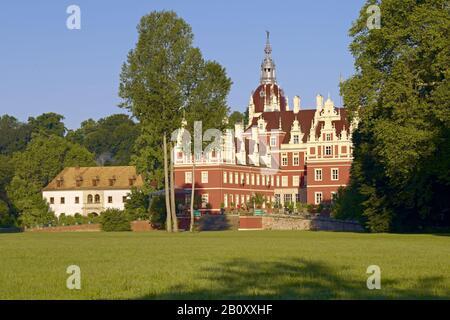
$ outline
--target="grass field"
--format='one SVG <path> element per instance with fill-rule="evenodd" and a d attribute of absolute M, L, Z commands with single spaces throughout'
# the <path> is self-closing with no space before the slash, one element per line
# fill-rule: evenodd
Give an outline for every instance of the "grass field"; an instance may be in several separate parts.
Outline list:
<path fill-rule="evenodd" d="M 275 299 L 411 299 L 415 298 L 450 299 L 450 235 L 393 235 L 284 231 L 259 231 L 237 232 L 222 232 L 185 233 L 168 235 L 164 232 L 140 233 L 38 233 L 0 234 L 0 299 L 226 299 L 252 298 Z M 66 289 L 66 268 L 73 264 L 80 266 L 82 287 L 80 291 Z M 369 265 L 378 265 L 381 269 L 381 290 L 368 290 L 366 286 L 367 277 L 366 270 Z"/>

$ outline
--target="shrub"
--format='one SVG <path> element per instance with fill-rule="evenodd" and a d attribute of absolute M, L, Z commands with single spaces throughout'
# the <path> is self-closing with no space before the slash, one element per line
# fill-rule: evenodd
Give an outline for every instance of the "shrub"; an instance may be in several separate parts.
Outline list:
<path fill-rule="evenodd" d="M 152 199 L 149 210 L 150 212 L 150 220 L 152 224 L 155 228 L 164 228 L 166 219 L 166 215 L 165 198 L 164 196 L 154 196 Z"/>
<path fill-rule="evenodd" d="M 61 213 L 58 218 L 57 224 L 61 226 L 67 226 L 74 225 L 76 224 L 76 220 L 74 216 L 68 215 L 70 216 L 66 216 L 65 213 Z"/>
<path fill-rule="evenodd" d="M 17 226 L 17 222 L 12 214 L 10 214 L 9 208 L 5 201 L 0 200 L 0 227 L 12 227 Z"/>
<path fill-rule="evenodd" d="M 88 223 L 88 219 L 87 217 L 82 215 L 79 213 L 75 213 L 74 217 L 75 221 L 76 224 L 79 225 L 86 224 Z"/>
<path fill-rule="evenodd" d="M 101 214 L 101 226 L 102 230 L 107 232 L 114 231 L 131 231 L 131 226 L 129 217 L 124 211 L 116 209 L 108 209 Z"/>
<path fill-rule="evenodd" d="M 96 223 L 100 223 L 100 219 L 101 220 L 99 216 L 98 215 L 93 213 L 90 213 L 87 215 L 87 219 L 88 223 L 94 224 Z"/>
<path fill-rule="evenodd" d="M 147 194 L 141 190 L 133 189 L 129 197 L 129 198 L 125 204 L 125 209 L 126 213 L 130 218 L 132 220 L 150 220 L 149 205 L 149 198 Z"/>

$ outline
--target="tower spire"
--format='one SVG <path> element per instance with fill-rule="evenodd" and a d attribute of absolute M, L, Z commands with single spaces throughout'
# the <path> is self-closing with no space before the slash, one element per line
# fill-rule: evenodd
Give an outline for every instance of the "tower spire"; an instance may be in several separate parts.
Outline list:
<path fill-rule="evenodd" d="M 276 67 L 274 61 L 273 63 L 272 54 L 272 48 L 270 42 L 270 32 L 266 30 L 266 45 L 264 50 L 265 54 L 265 57 L 262 63 L 261 68 L 261 84 L 276 84 Z"/>

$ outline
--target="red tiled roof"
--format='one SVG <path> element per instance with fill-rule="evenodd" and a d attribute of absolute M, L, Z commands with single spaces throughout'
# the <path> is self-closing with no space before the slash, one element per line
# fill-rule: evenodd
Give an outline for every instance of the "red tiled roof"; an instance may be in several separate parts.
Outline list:
<path fill-rule="evenodd" d="M 312 109 L 307 109 L 305 110 L 301 110 L 296 114 L 292 111 L 270 112 L 265 112 L 260 116 L 267 122 L 266 131 L 279 128 L 279 122 L 281 116 L 281 125 L 282 129 L 286 134 L 283 139 L 282 143 L 288 143 L 290 139 L 290 133 L 293 122 L 298 119 L 301 130 L 304 135 L 302 140 L 304 143 L 308 140 L 311 124 L 316 110 Z M 344 126 L 348 129 L 349 125 L 346 116 L 346 110 L 343 108 L 338 108 L 340 115 L 340 120 L 333 122 L 335 126 L 337 135 L 339 136 Z M 253 118 L 250 126 L 257 126 L 258 118 Z M 316 128 L 316 137 L 319 134 L 322 122 L 319 122 L 319 124 Z"/>

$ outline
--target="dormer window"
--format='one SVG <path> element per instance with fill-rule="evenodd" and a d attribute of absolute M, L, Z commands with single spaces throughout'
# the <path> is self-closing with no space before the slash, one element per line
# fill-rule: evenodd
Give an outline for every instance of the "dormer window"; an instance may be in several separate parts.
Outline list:
<path fill-rule="evenodd" d="M 116 177 L 114 176 L 112 176 L 109 180 L 109 186 L 114 186 L 114 185 L 116 181 Z"/>
<path fill-rule="evenodd" d="M 82 186 L 83 178 L 80 176 L 79 175 L 76 179 L 76 185 L 77 187 L 81 187 Z"/>
<path fill-rule="evenodd" d="M 99 183 L 100 179 L 97 175 L 92 181 L 92 185 L 95 187 L 97 187 Z"/>
<path fill-rule="evenodd" d="M 135 180 L 136 182 L 136 177 L 134 176 L 130 178 L 129 179 L 129 186 L 134 186 Z"/>
<path fill-rule="evenodd" d="M 295 144 L 299 144 L 299 136 L 298 135 L 294 135 L 293 138 L 293 143 Z"/>
<path fill-rule="evenodd" d="M 327 134 L 326 135 L 326 141 L 331 141 L 331 134 L 329 133 Z"/>
<path fill-rule="evenodd" d="M 64 183 L 64 179 L 65 178 L 61 177 L 57 179 L 56 183 L 58 188 L 62 187 Z"/>

